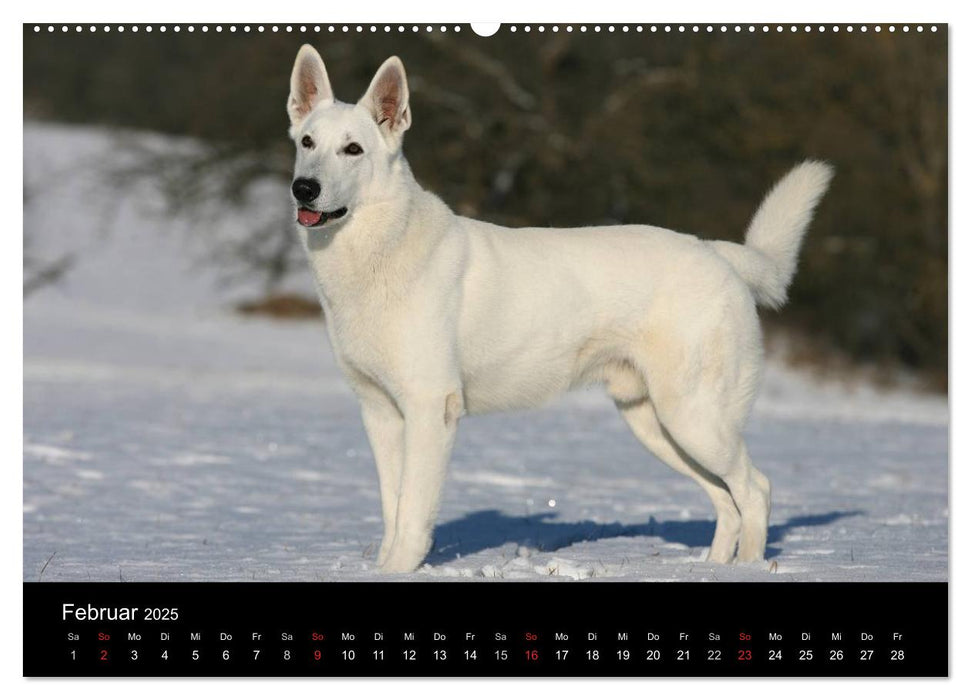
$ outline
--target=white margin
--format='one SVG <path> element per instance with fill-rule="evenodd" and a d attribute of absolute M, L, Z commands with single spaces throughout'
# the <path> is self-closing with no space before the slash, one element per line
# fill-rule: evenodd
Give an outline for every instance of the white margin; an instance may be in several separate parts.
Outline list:
<path fill-rule="evenodd" d="M 4 23 L 3 62 L 4 117 L 8 133 L 20 135 L 19 162 L 7 157 L 4 167 L 4 209 L 13 220 L 3 235 L 2 319 L 11 336 L 2 344 L 5 394 L 2 407 L 5 429 L 3 560 L 10 563 L 3 580 L 4 618 L 15 622 L 5 628 L 2 661 L 4 685 L 17 696 L 65 699 L 81 693 L 107 698 L 136 696 L 145 700 L 190 692 L 192 696 L 227 691 L 241 698 L 263 698 L 270 694 L 342 697 L 348 693 L 419 694 L 424 698 L 481 698 L 510 693 L 589 698 L 604 693 L 613 698 L 705 694 L 796 700 L 835 693 L 837 697 L 879 694 L 880 699 L 917 696 L 952 697 L 970 676 L 967 659 L 971 658 L 967 604 L 956 591 L 967 579 L 968 523 L 957 506 L 969 501 L 967 410 L 963 410 L 969 375 L 962 360 L 951 365 L 952 428 L 951 463 L 951 681 L 889 680 L 828 680 L 807 682 L 794 680 L 569 680 L 475 681 L 205 680 L 154 682 L 127 680 L 95 681 L 22 680 L 22 638 L 15 621 L 22 618 L 22 290 L 17 280 L 22 280 L 22 22 L 96 23 L 251 22 L 402 22 L 466 23 L 472 21 L 626 23 L 743 23 L 946 23 L 950 22 L 951 232 L 950 265 L 951 309 L 967 309 L 969 278 L 963 275 L 968 262 L 967 199 L 954 194 L 968 191 L 969 137 L 954 125 L 969 124 L 968 48 L 961 40 L 969 25 L 953 3 L 937 0 L 908 3 L 890 0 L 869 7 L 837 0 L 796 3 L 737 1 L 652 4 L 617 0 L 600 0 L 586 4 L 530 5 L 519 0 L 489 0 L 474 4 L 436 1 L 350 3 L 342 8 L 335 3 L 249 4 L 171 0 L 165 3 L 73 2 L 50 0 L 42 4 L 18 4 Z M 952 358 L 968 357 L 967 315 L 952 314 L 951 335 Z M 914 601 L 899 601 L 900 605 L 918 604 Z"/>

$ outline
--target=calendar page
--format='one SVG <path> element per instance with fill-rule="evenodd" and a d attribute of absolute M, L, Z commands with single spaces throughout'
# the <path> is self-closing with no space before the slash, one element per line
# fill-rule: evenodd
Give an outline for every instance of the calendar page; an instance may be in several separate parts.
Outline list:
<path fill-rule="evenodd" d="M 949 509 L 948 302 L 948 24 L 530 23 L 23 24 L 23 504 L 24 676 L 948 676 Z"/>

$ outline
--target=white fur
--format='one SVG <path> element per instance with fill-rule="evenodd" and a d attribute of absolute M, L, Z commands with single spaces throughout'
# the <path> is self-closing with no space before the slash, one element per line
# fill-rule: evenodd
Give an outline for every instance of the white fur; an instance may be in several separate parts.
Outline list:
<path fill-rule="evenodd" d="M 651 226 L 509 229 L 455 215 L 441 200 L 417 185 L 401 152 L 403 132 L 412 124 L 404 66 L 396 57 L 384 62 L 365 96 L 354 106 L 334 101 L 320 56 L 304 45 L 295 63 L 288 109 L 298 152 L 294 177 L 318 179 L 323 189 L 313 208 L 322 212 L 347 207 L 347 215 L 312 229 L 297 226 L 316 279 L 336 358 L 357 395 L 379 473 L 385 531 L 377 563 L 387 572 L 413 571 L 427 554 L 459 416 L 538 405 L 577 386 L 603 382 L 638 439 L 660 459 L 700 484 L 711 497 L 718 518 L 709 558 L 717 562 L 760 560 L 764 555 L 770 499 L 768 479 L 753 467 L 740 434 L 757 390 L 762 366 L 761 334 L 754 303 L 781 305 L 813 207 L 829 184 L 830 167 L 807 161 L 792 171 L 769 194 L 752 221 L 745 245 L 713 242 Z M 364 154 L 350 156 L 343 150 L 351 141 L 361 145 Z M 304 136 L 312 137 L 314 148 L 301 146 Z"/>
<path fill-rule="evenodd" d="M 806 161 L 793 169 L 770 191 L 756 212 L 746 234 L 744 247 L 725 241 L 712 242 L 716 251 L 728 260 L 751 289 L 758 304 L 778 309 L 785 303 L 789 286 L 794 275 L 802 240 L 811 219 L 814 208 L 828 187 L 833 171 L 829 165 L 815 161 Z"/>

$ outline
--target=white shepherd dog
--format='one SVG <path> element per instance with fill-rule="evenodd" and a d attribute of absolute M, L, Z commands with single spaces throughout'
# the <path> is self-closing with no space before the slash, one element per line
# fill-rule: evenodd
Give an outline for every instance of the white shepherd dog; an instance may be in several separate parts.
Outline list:
<path fill-rule="evenodd" d="M 293 190 L 299 233 L 312 267 L 336 359 L 358 397 L 380 480 L 384 534 L 377 561 L 383 572 L 413 572 L 430 550 L 436 514 L 459 418 L 466 414 L 536 406 L 572 388 L 602 382 L 637 438 L 663 462 L 695 481 L 711 496 L 718 519 L 708 559 L 719 563 L 759 561 L 764 557 L 770 501 L 770 481 L 752 465 L 741 433 L 758 388 L 763 358 L 756 304 L 776 308 L 785 302 L 802 238 L 833 173 L 828 165 L 810 160 L 795 167 L 768 194 L 750 224 L 744 244 L 700 239 L 657 227 L 634 225 L 566 229 L 536 228 L 509 229 L 459 216 L 416 182 L 402 152 L 402 139 L 412 122 L 405 68 L 396 56 L 385 61 L 356 105 L 335 101 L 323 61 L 315 49 L 305 44 L 295 58 L 287 107 L 297 151 Z"/>

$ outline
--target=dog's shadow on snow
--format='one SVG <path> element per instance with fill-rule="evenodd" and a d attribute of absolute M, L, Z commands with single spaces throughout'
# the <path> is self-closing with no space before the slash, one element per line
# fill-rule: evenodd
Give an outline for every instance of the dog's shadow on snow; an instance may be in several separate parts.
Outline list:
<path fill-rule="evenodd" d="M 550 522 L 556 513 L 548 512 L 525 516 L 511 516 L 496 510 L 481 510 L 442 524 L 435 528 L 433 549 L 425 561 L 430 564 L 439 565 L 453 561 L 458 557 L 513 543 L 547 552 L 551 552 L 579 542 L 590 542 L 610 538 L 648 536 L 691 547 L 706 547 L 710 545 L 715 529 L 715 522 L 709 520 L 659 521 L 651 517 L 646 523 L 636 524 L 581 522 Z M 793 528 L 824 526 L 844 518 L 862 515 L 864 511 L 850 511 L 831 511 L 826 513 L 793 517 L 781 524 L 770 525 L 767 538 L 766 559 L 778 556 L 783 550 L 777 546 Z"/>

